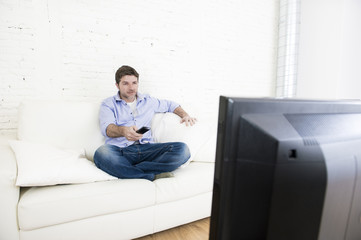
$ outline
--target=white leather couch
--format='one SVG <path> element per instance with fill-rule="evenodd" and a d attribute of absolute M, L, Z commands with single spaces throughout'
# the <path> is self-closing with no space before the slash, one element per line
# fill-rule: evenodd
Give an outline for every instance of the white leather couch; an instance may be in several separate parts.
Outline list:
<path fill-rule="evenodd" d="M 153 135 L 158 142 L 177 140 L 186 142 L 190 147 L 192 158 L 190 163 L 174 171 L 174 177 L 151 181 L 139 179 L 116 179 L 97 169 L 92 161 L 93 152 L 105 141 L 99 130 L 98 120 L 99 103 L 87 102 L 45 101 L 32 100 L 23 102 L 19 107 L 18 132 L 13 135 L 0 135 L 0 240 L 55 240 L 59 239 L 92 240 L 132 239 L 184 224 L 210 216 L 214 169 L 215 131 L 201 121 L 194 126 L 187 128 L 179 123 L 179 117 L 170 113 L 155 115 L 152 124 Z M 45 152 L 56 156 L 66 149 L 81 149 L 85 152 L 86 160 L 81 153 L 77 159 L 83 163 L 73 166 L 72 160 L 66 159 L 68 165 L 62 162 L 62 157 L 51 159 L 48 165 Z"/>

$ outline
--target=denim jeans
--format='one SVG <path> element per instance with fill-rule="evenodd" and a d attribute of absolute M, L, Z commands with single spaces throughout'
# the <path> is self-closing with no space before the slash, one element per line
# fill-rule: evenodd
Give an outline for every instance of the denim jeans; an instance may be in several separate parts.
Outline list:
<path fill-rule="evenodd" d="M 113 145 L 105 144 L 97 149 L 94 155 L 94 162 L 96 166 L 111 175 L 120 178 L 138 178 L 147 179 L 153 181 L 156 174 L 173 171 L 186 162 L 190 157 L 190 153 L 186 144 L 181 142 L 172 142 L 168 143 L 158 143 L 136 144 L 123 148 Z"/>

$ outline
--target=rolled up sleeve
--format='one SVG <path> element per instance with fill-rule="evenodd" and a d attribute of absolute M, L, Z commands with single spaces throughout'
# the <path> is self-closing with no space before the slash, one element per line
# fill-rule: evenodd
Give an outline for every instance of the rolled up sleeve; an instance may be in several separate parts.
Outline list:
<path fill-rule="evenodd" d="M 103 102 L 100 107 L 99 118 L 99 120 L 101 132 L 104 136 L 107 136 L 106 131 L 107 127 L 111 124 L 116 124 L 115 114 L 114 113 L 114 109 L 105 102 Z"/>
<path fill-rule="evenodd" d="M 162 100 L 154 98 L 153 99 L 154 102 L 155 100 L 156 112 L 174 112 L 175 109 L 180 106 L 178 103 L 172 101 L 166 100 Z"/>

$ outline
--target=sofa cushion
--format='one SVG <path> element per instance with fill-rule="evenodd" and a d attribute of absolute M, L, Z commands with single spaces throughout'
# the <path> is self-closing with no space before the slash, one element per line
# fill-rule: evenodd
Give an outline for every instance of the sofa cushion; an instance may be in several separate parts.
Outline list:
<path fill-rule="evenodd" d="M 16 156 L 18 171 L 16 183 L 17 186 L 41 186 L 72 183 L 84 183 L 116 179 L 118 179 L 98 169 L 93 162 L 85 158 L 83 149 L 75 150 L 65 150 L 54 147 L 47 144 L 31 143 L 33 142 L 11 140 L 9 142 Z"/>
<path fill-rule="evenodd" d="M 74 221 L 91 217 L 133 210 L 155 205 L 155 187 L 153 183 L 147 180 L 135 179 L 128 179 L 126 180 L 116 180 L 84 184 L 70 185 L 63 185 L 47 187 L 35 187 L 28 189 L 22 193 L 18 206 L 18 212 L 19 226 L 21 230 L 30 230 L 52 225 Z"/>
<path fill-rule="evenodd" d="M 212 191 L 213 187 L 214 163 L 192 162 L 185 168 L 178 168 L 174 173 L 174 177 L 155 180 L 154 182 L 156 186 L 156 202 L 161 203 L 173 201 L 187 198 L 192 197 L 196 195 Z"/>
<path fill-rule="evenodd" d="M 98 115 L 100 106 L 99 102 L 62 101 L 26 100 L 22 102 L 19 108 L 18 135 L 18 139 L 41 143 L 46 143 L 60 148 L 71 149 L 85 149 L 87 158 L 92 160 L 95 150 L 104 143 L 104 138 L 101 134 L 99 127 Z"/>
<path fill-rule="evenodd" d="M 194 157 L 202 146 L 209 138 L 211 134 L 209 125 L 203 122 L 198 122 L 192 126 L 186 126 L 184 123 L 180 124 L 181 118 L 173 113 L 164 113 L 161 117 L 157 116 L 152 120 L 157 124 L 152 124 L 152 128 L 153 126 L 152 132 L 154 140 L 161 143 L 168 142 L 183 142 L 187 144 L 190 150 L 191 157 L 188 161 L 192 161 Z M 155 125 L 156 128 L 153 127 Z"/>

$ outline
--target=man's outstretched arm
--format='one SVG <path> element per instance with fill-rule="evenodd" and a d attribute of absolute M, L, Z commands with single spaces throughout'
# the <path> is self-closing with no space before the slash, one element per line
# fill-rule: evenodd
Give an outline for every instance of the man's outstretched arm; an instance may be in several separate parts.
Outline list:
<path fill-rule="evenodd" d="M 186 112 L 185 112 L 183 108 L 179 106 L 180 107 L 177 107 L 174 111 L 174 113 L 180 117 L 181 117 L 181 123 L 183 123 L 183 122 L 188 126 L 190 125 L 191 126 L 195 124 L 197 120 L 196 118 L 190 117 L 188 113 Z"/>

